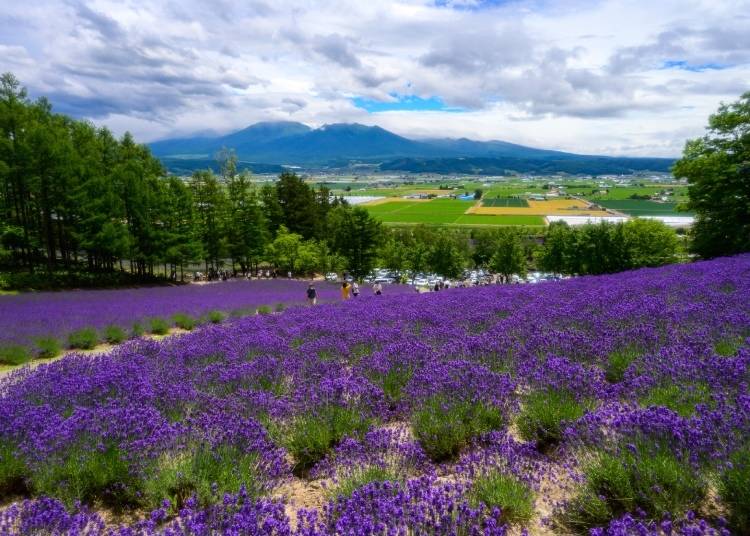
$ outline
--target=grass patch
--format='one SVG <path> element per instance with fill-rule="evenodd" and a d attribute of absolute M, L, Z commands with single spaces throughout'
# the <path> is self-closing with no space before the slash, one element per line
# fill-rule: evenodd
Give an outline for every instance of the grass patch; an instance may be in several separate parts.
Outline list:
<path fill-rule="evenodd" d="M 127 335 L 124 329 L 118 326 L 114 325 L 110 325 L 105 327 L 103 331 L 104 340 L 108 343 L 113 344 L 118 344 L 122 342 L 127 339 Z"/>
<path fill-rule="evenodd" d="M 516 419 L 516 423 L 520 436 L 527 441 L 535 441 L 539 450 L 545 450 L 550 447 L 557 444 L 562 440 L 565 426 L 583 416 L 588 408 L 588 404 L 577 400 L 572 394 L 566 391 L 545 390 L 531 392 L 525 399 L 520 412 Z"/>
<path fill-rule="evenodd" d="M 175 510 L 179 510 L 191 496 L 196 495 L 201 506 L 206 506 L 219 502 L 226 493 L 237 494 L 243 485 L 250 497 L 257 496 L 261 489 L 259 475 L 259 457 L 257 453 L 246 453 L 235 447 L 224 445 L 218 447 L 200 446 L 187 453 L 165 455 L 160 458 L 144 483 L 144 495 L 149 508 L 158 508 L 164 499 L 168 499 Z"/>
<path fill-rule="evenodd" d="M 695 408 L 697 404 L 708 404 L 712 402 L 710 389 L 707 384 L 701 382 L 689 386 L 679 385 L 669 385 L 654 387 L 645 395 L 639 399 L 639 404 L 644 407 L 655 406 L 660 406 L 668 408 L 683 417 L 691 417 L 695 412 Z"/>
<path fill-rule="evenodd" d="M 641 355 L 641 351 L 633 347 L 628 347 L 623 349 L 614 351 L 608 356 L 605 368 L 605 377 L 608 382 L 613 383 L 620 383 L 624 378 L 625 373 L 630 364 Z"/>
<path fill-rule="evenodd" d="M 721 476 L 719 482 L 719 496 L 727 507 L 729 512 L 728 520 L 731 529 L 737 534 L 750 534 L 750 447 L 747 447 L 731 456 L 731 466 Z"/>
<path fill-rule="evenodd" d="M 207 313 L 207 319 L 209 323 L 215 324 L 219 324 L 224 320 L 226 315 L 222 311 L 216 310 L 212 310 Z"/>
<path fill-rule="evenodd" d="M 109 507 L 119 508 L 133 506 L 138 503 L 139 482 L 132 474 L 129 466 L 118 448 L 111 446 L 103 450 L 78 448 L 69 450 L 66 458 L 60 462 L 51 460 L 32 475 L 33 490 L 38 494 L 57 498 L 71 508 L 77 500 L 91 505 L 96 500 Z"/>
<path fill-rule="evenodd" d="M 163 335 L 167 334 L 170 328 L 170 324 L 164 319 L 160 317 L 154 317 L 149 320 L 149 329 L 150 333 L 157 335 Z"/>
<path fill-rule="evenodd" d="M 505 523 L 514 523 L 523 524 L 528 522 L 533 517 L 534 511 L 534 494 L 530 487 L 513 476 L 494 471 L 479 477 L 474 481 L 468 494 L 469 501 L 472 507 L 477 508 L 481 502 L 491 509 L 496 507 L 501 510 L 501 521 Z"/>
<path fill-rule="evenodd" d="M 173 315 L 172 319 L 174 323 L 177 327 L 185 330 L 190 331 L 194 329 L 196 325 L 196 320 L 192 317 L 186 314 L 182 313 L 178 313 Z"/>
<path fill-rule="evenodd" d="M 98 334 L 94 328 L 84 328 L 71 332 L 68 336 L 68 347 L 74 349 L 93 349 L 99 342 Z"/>
<path fill-rule="evenodd" d="M 370 376 L 375 384 L 380 386 L 387 400 L 392 408 L 400 402 L 403 398 L 403 390 L 410 380 L 413 374 L 413 369 L 403 365 L 393 365 L 384 373 L 375 373 Z"/>
<path fill-rule="evenodd" d="M 742 345 L 744 339 L 741 337 L 733 337 L 729 338 L 726 338 L 719 341 L 714 345 L 714 350 L 716 354 L 725 357 L 732 357 L 736 355 Z"/>
<path fill-rule="evenodd" d="M 442 396 L 433 396 L 411 415 L 411 425 L 417 439 L 429 457 L 436 462 L 454 458 L 474 438 L 484 433 L 501 428 L 505 423 L 505 419 L 499 409 L 481 402 L 451 401 Z"/>
<path fill-rule="evenodd" d="M 28 494 L 27 483 L 27 479 L 29 475 L 29 471 L 25 462 L 18 454 L 14 445 L 8 441 L 0 440 L 0 499 L 15 496 Z"/>
<path fill-rule="evenodd" d="M 588 529 L 606 525 L 610 520 L 628 513 L 634 514 L 640 510 L 650 519 L 661 520 L 664 515 L 679 516 L 690 510 L 695 510 L 702 502 L 706 494 L 706 484 L 692 466 L 679 460 L 669 450 L 658 448 L 648 448 L 642 445 L 631 450 L 627 448 L 617 455 L 600 452 L 584 469 L 586 480 L 578 494 L 571 502 L 563 515 L 564 523 L 570 528 L 579 532 L 588 533 Z"/>
<path fill-rule="evenodd" d="M 35 340 L 36 352 L 36 356 L 41 359 L 50 359 L 58 356 L 63 351 L 59 340 L 53 337 L 40 337 Z"/>
<path fill-rule="evenodd" d="M 328 405 L 321 408 L 314 414 L 299 415 L 283 425 L 272 424 L 269 431 L 274 439 L 287 449 L 295 461 L 294 474 L 302 474 L 319 461 L 337 444 L 346 436 L 363 434 L 370 427 L 370 419 L 364 418 L 358 410 L 336 405 Z"/>
<path fill-rule="evenodd" d="M 257 314 L 270 314 L 271 312 L 271 307 L 266 305 L 262 305 L 257 308 Z"/>
<path fill-rule="evenodd" d="M 351 497 L 356 490 L 368 484 L 375 482 L 397 481 L 399 478 L 395 471 L 389 468 L 374 466 L 367 466 L 367 467 L 355 469 L 354 472 L 342 478 L 338 481 L 337 485 L 329 489 L 327 493 L 329 500 L 334 500 L 340 497 L 347 499 Z"/>

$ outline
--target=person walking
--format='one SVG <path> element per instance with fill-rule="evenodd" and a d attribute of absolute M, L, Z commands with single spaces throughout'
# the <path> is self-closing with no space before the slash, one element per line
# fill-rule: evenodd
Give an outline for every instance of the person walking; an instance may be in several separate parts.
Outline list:
<path fill-rule="evenodd" d="M 316 305 L 317 299 L 317 292 L 313 284 L 314 283 L 310 283 L 308 288 L 307 291 L 307 299 L 309 304 L 312 305 Z"/>
<path fill-rule="evenodd" d="M 373 290 L 374 294 L 378 296 L 382 295 L 382 286 L 379 282 L 375 282 L 375 283 L 373 286 Z"/>
<path fill-rule="evenodd" d="M 341 294 L 342 300 L 347 301 L 350 297 L 350 287 L 347 281 L 342 282 Z"/>
<path fill-rule="evenodd" d="M 358 283 L 355 280 L 352 284 L 352 294 L 354 298 L 357 298 L 360 292 Z"/>

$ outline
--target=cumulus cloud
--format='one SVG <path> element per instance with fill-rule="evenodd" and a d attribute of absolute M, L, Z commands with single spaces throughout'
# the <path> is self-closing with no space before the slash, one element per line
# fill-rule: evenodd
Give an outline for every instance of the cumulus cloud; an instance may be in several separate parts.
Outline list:
<path fill-rule="evenodd" d="M 662 155 L 678 155 L 686 137 L 700 135 L 707 117 L 721 101 L 729 101 L 750 88 L 750 0 L 729 0 L 720 3 L 698 0 L 549 2 L 545 0 L 385 0 L 378 2 L 279 0 L 158 1 L 145 3 L 134 0 L 40 0 L 33 3 L 0 4 L 0 71 L 13 71 L 35 96 L 47 95 L 57 110 L 110 126 L 117 134 L 130 129 L 142 141 L 206 131 L 227 132 L 260 120 L 294 119 L 314 126 L 332 122 L 353 121 L 380 125 L 407 136 L 464 136 L 480 139 L 496 139 L 588 153 Z M 462 112 L 404 110 L 370 113 L 356 106 L 357 99 L 388 102 L 394 94 L 437 100 Z"/>

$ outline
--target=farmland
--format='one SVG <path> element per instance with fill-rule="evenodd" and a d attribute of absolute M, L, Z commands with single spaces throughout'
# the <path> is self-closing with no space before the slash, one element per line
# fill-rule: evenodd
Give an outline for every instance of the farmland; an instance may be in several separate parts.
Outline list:
<path fill-rule="evenodd" d="M 750 370 L 750 255 L 731 258 L 530 286 L 493 286 L 290 309 L 280 314 L 243 317 L 158 342 L 138 339 L 100 356 L 73 355 L 34 369 L 21 369 L 0 380 L 0 490 L 7 504 L 0 512 L 0 532 L 28 534 L 269 534 L 273 535 L 384 534 L 506 534 L 528 529 L 531 534 L 703 534 L 748 533 L 750 408 L 747 395 Z"/>
<path fill-rule="evenodd" d="M 693 213 L 677 211 L 677 203 L 659 202 L 644 200 L 623 199 L 621 200 L 608 200 L 596 201 L 597 204 L 603 207 L 619 211 L 632 216 L 653 216 L 690 215 Z"/>

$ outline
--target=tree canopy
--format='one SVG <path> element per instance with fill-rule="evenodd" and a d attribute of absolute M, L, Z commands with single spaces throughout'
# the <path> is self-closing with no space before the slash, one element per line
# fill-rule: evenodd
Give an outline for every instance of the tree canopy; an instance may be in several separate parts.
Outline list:
<path fill-rule="evenodd" d="M 750 92 L 746 92 L 737 102 L 721 105 L 717 113 L 710 116 L 707 134 L 701 138 L 687 141 L 682 158 L 675 165 L 673 171 L 676 176 L 688 178 L 689 199 L 688 208 L 696 212 L 697 218 L 692 231 L 692 249 L 701 256 L 707 258 L 750 251 Z"/>

